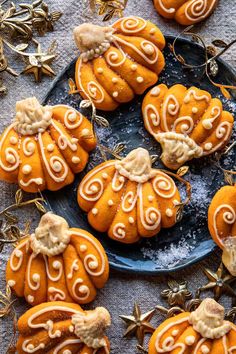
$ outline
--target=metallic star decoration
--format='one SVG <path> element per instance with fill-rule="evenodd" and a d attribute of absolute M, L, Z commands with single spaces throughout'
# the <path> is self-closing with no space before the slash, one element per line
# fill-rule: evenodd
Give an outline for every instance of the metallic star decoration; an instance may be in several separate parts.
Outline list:
<path fill-rule="evenodd" d="M 127 328 L 124 334 L 124 337 L 129 337 L 136 336 L 137 339 L 140 345 L 142 345 L 144 340 L 145 333 L 152 333 L 156 330 L 155 329 L 150 323 L 150 319 L 151 320 L 156 310 L 154 309 L 144 314 L 141 314 L 140 306 L 135 303 L 133 313 L 133 315 L 127 316 L 121 315 L 120 318 L 127 324 Z"/>
<path fill-rule="evenodd" d="M 42 78 L 43 75 L 50 76 L 50 77 L 55 76 L 55 72 L 53 70 L 50 66 L 50 65 L 56 57 L 54 53 L 49 50 L 45 53 L 42 53 L 40 44 L 38 44 L 37 52 L 36 55 L 32 55 L 28 57 L 29 62 L 28 64 L 22 72 L 24 74 L 33 74 L 35 79 L 35 82 L 41 82 Z"/>
<path fill-rule="evenodd" d="M 236 293 L 230 285 L 232 282 L 236 280 L 236 278 L 229 274 L 222 263 L 221 263 L 217 271 L 215 272 L 207 268 L 204 268 L 204 272 L 207 277 L 210 281 L 205 285 L 199 288 L 197 292 L 197 296 L 201 296 L 200 295 L 202 291 L 213 290 L 215 300 L 219 300 L 220 297 L 224 294 L 226 294 L 232 297 L 236 297 Z"/>

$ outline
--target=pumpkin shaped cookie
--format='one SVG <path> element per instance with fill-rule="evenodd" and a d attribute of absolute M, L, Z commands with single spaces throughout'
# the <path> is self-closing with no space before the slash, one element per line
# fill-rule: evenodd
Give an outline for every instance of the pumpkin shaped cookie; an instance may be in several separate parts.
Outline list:
<path fill-rule="evenodd" d="M 222 103 L 219 99 L 211 97 L 210 93 L 195 87 L 186 88 L 185 86 L 178 84 L 169 88 L 164 84 L 160 84 L 149 91 L 146 95 L 143 101 L 142 108 L 144 123 L 147 130 L 161 145 L 163 151 L 161 158 L 164 165 L 171 169 L 177 169 L 191 159 L 208 155 L 223 148 L 230 139 L 233 127 L 234 119 L 231 113 L 223 110 Z"/>
<path fill-rule="evenodd" d="M 104 287 L 108 279 L 109 273 L 109 266 L 106 254 L 102 246 L 98 240 L 89 233 L 84 230 L 76 228 L 69 228 L 65 219 L 49 212 L 42 216 L 39 224 L 34 233 L 22 240 L 13 251 L 7 264 L 6 273 L 6 281 L 18 297 L 25 297 L 26 301 L 33 306 L 48 301 L 62 300 L 68 302 L 74 302 L 82 304 L 88 303 L 94 300 L 98 289 Z"/>
<path fill-rule="evenodd" d="M 49 302 L 33 307 L 20 317 L 18 321 L 18 326 L 19 336 L 16 347 L 18 354 L 41 353 L 64 354 L 109 354 L 110 350 L 109 340 L 105 337 L 105 330 L 111 323 L 110 314 L 105 308 L 99 307 L 94 310 L 88 311 L 83 311 L 79 305 L 59 301 L 61 302 Z"/>
<path fill-rule="evenodd" d="M 217 244 L 223 251 L 223 255 L 222 260 L 224 264 L 233 276 L 236 276 L 236 185 L 231 186 L 224 186 L 217 192 L 213 198 L 208 210 L 208 227 L 211 235 L 213 239 Z"/>
<path fill-rule="evenodd" d="M 148 151 L 142 148 L 139 148 L 130 152 L 124 159 L 107 161 L 96 167 L 87 174 L 81 182 L 78 188 L 78 203 L 80 207 L 88 213 L 88 221 L 97 231 L 104 232 L 108 232 L 108 236 L 115 240 L 126 243 L 133 243 L 137 241 L 142 237 L 151 237 L 156 235 L 162 227 L 167 228 L 172 227 L 176 222 L 176 215 L 180 201 L 180 197 L 179 192 L 172 178 L 160 170 L 151 168 L 151 159 Z"/>
<path fill-rule="evenodd" d="M 164 17 L 168 19 L 174 19 L 182 25 L 192 25 L 202 21 L 209 17 L 217 6 L 218 0 L 160 0 L 154 0 L 154 5 L 158 13 Z"/>
<path fill-rule="evenodd" d="M 71 107 L 65 105 L 47 106 L 42 106 L 35 97 L 16 102 L 16 115 L 13 122 L 2 134 L 0 138 L 0 179 L 12 183 L 18 183 L 20 188 L 28 192 L 37 192 L 40 190 L 48 189 L 54 191 L 59 189 L 73 182 L 75 173 L 82 171 L 86 166 L 89 156 L 88 152 L 96 147 L 96 141 L 91 124 L 83 115 Z"/>
<path fill-rule="evenodd" d="M 224 308 L 213 299 L 204 299 L 198 308 L 192 313 L 186 312 L 182 313 L 163 322 L 156 330 L 152 336 L 150 341 L 148 354 L 161 354 L 165 353 L 174 354 L 226 354 L 236 354 L 236 326 L 231 322 L 224 320 Z"/>
<path fill-rule="evenodd" d="M 164 56 L 161 52 L 165 45 L 165 40 L 163 35 L 156 25 L 141 18 L 130 16 L 132 17 L 122 18 L 109 27 L 103 27 L 87 23 L 79 26 L 74 29 L 74 35 L 75 41 L 81 53 L 76 63 L 75 76 L 76 84 L 80 93 L 83 98 L 92 100 L 96 108 L 106 111 L 111 111 L 117 108 L 119 104 L 128 102 L 132 100 L 135 94 L 141 95 L 148 88 L 154 85 L 158 81 L 158 76 L 163 69 L 165 64 Z"/>

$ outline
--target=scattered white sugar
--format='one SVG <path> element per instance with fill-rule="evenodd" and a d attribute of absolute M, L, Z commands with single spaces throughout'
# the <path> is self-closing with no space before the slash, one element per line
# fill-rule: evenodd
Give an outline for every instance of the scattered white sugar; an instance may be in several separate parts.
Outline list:
<path fill-rule="evenodd" d="M 182 260 L 186 259 L 194 248 L 194 245 L 190 245 L 188 240 L 186 240 L 190 237 L 187 237 L 182 239 L 177 243 L 171 243 L 168 247 L 167 245 L 164 249 L 160 249 L 156 250 L 149 247 L 144 247 L 141 249 L 142 255 L 143 253 L 144 258 L 149 259 L 157 265 L 163 268 L 165 268 L 164 267 L 169 269 L 177 265 Z M 194 235 L 190 238 L 194 238 L 195 236 Z"/>

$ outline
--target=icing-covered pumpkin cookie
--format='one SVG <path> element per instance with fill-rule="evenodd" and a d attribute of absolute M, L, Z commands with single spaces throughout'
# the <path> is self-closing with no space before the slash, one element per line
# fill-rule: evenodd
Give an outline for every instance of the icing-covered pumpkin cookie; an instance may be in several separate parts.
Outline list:
<path fill-rule="evenodd" d="M 195 311 L 191 313 L 187 312 L 182 313 L 163 322 L 155 331 L 150 340 L 148 354 L 161 354 L 165 353 L 174 354 L 236 354 L 236 326 L 231 322 L 224 320 L 224 308 L 213 299 L 205 299 Z"/>
<path fill-rule="evenodd" d="M 175 19 L 179 23 L 183 25 L 191 25 L 202 21 L 211 15 L 214 10 L 217 6 L 218 0 L 178 0 L 180 1 L 172 0 L 154 0 L 154 4 L 156 9 L 159 14 L 168 19 Z"/>
<path fill-rule="evenodd" d="M 110 326 L 111 320 L 109 312 L 104 307 L 99 307 L 94 310 L 88 311 L 83 311 L 79 305 L 59 301 L 61 302 L 49 302 L 33 307 L 20 317 L 18 321 L 18 326 L 19 336 L 16 347 L 18 354 L 40 353 L 61 354 L 110 354 L 110 345 L 108 340 L 105 336 L 105 329 Z"/>
<path fill-rule="evenodd" d="M 156 25 L 141 18 L 132 16 L 125 18 L 121 18 L 110 27 L 103 27 L 87 23 L 80 25 L 74 29 L 74 35 L 75 41 L 81 53 L 76 63 L 75 78 L 77 87 L 82 97 L 86 99 L 91 99 L 97 108 L 106 111 L 111 111 L 118 107 L 119 104 L 131 101 L 135 94 L 141 95 L 148 88 L 154 85 L 158 81 L 158 76 L 163 69 L 165 64 L 164 56 L 161 51 L 165 45 L 165 40 L 163 35 Z"/>
<path fill-rule="evenodd" d="M 224 186 L 217 192 L 213 198 L 208 210 L 208 227 L 211 235 L 214 240 L 221 249 L 223 249 L 223 255 L 222 260 L 224 264 L 233 276 L 236 276 L 236 185 L 231 186 Z"/>
<path fill-rule="evenodd" d="M 109 266 L 106 254 L 102 246 L 98 240 L 85 230 L 69 227 L 65 219 L 49 212 L 43 215 L 38 226 L 33 234 L 21 240 L 12 253 L 7 264 L 6 273 L 6 281 L 18 297 L 25 297 L 26 301 L 33 306 L 48 301 L 52 301 L 61 300 L 69 302 L 76 302 L 82 304 L 88 303 L 94 300 L 98 289 L 104 287 L 108 279 L 109 273 Z"/>
<path fill-rule="evenodd" d="M 153 169 L 151 165 L 151 159 L 148 151 L 142 148 L 139 148 L 129 153 L 124 159 L 107 161 L 96 167 L 87 174 L 81 182 L 78 188 L 78 202 L 80 207 L 88 213 L 88 219 L 90 224 L 97 230 L 101 232 L 108 232 L 108 236 L 115 240 L 126 243 L 133 243 L 137 241 L 142 237 L 151 237 L 157 234 L 161 228 L 168 228 L 173 226 L 176 222 L 177 207 L 180 202 L 180 197 L 179 192 L 172 178 L 162 171 L 157 169 Z"/>
<path fill-rule="evenodd" d="M 54 191 L 59 189 L 73 182 L 75 173 L 82 171 L 86 166 L 89 156 L 88 152 L 96 147 L 96 142 L 91 123 L 80 113 L 73 108 L 65 105 L 47 106 L 42 106 L 35 97 L 16 102 L 16 114 L 13 122 L 2 134 L 0 138 L 0 179 L 12 183 L 18 183 L 20 188 L 28 192 L 36 192 L 40 190 L 48 189 Z"/>
<path fill-rule="evenodd" d="M 161 145 L 163 151 L 161 157 L 164 164 L 171 169 L 177 169 L 191 159 L 197 158 L 211 154 L 216 151 L 223 148 L 230 139 L 233 127 L 234 119 L 231 113 L 223 110 L 222 103 L 218 98 L 212 98 L 209 92 L 194 87 L 186 88 L 185 86 L 178 84 L 169 88 L 164 84 L 160 84 L 149 91 L 146 95 L 143 101 L 142 108 L 144 123 L 147 130 Z"/>

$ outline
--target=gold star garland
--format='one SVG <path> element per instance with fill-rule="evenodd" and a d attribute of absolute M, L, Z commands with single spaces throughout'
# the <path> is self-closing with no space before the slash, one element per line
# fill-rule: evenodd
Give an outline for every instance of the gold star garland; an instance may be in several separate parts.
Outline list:
<path fill-rule="evenodd" d="M 37 0 L 30 3 L 22 3 L 17 6 L 12 2 L 6 0 L 0 3 L 0 76 L 4 71 L 14 76 L 20 75 L 10 67 L 8 58 L 5 53 L 4 49 L 7 47 L 12 51 L 24 58 L 28 56 L 29 64 L 33 66 L 31 71 L 34 75 L 36 81 L 40 81 L 42 74 L 53 76 L 54 72 L 50 67 L 50 65 L 55 58 L 55 55 L 41 52 L 39 45 L 37 53 L 30 53 L 25 50 L 35 41 L 33 37 L 36 32 L 41 36 L 45 35 L 48 31 L 53 31 L 55 22 L 58 21 L 62 14 L 60 11 L 56 11 L 50 12 L 48 5 L 42 0 Z M 1 75 L 0 78 L 0 94 L 7 93 L 7 87 L 3 84 Z M 30 73 L 30 68 L 25 69 L 22 73 Z M 35 68 L 37 65 L 38 69 Z"/>

